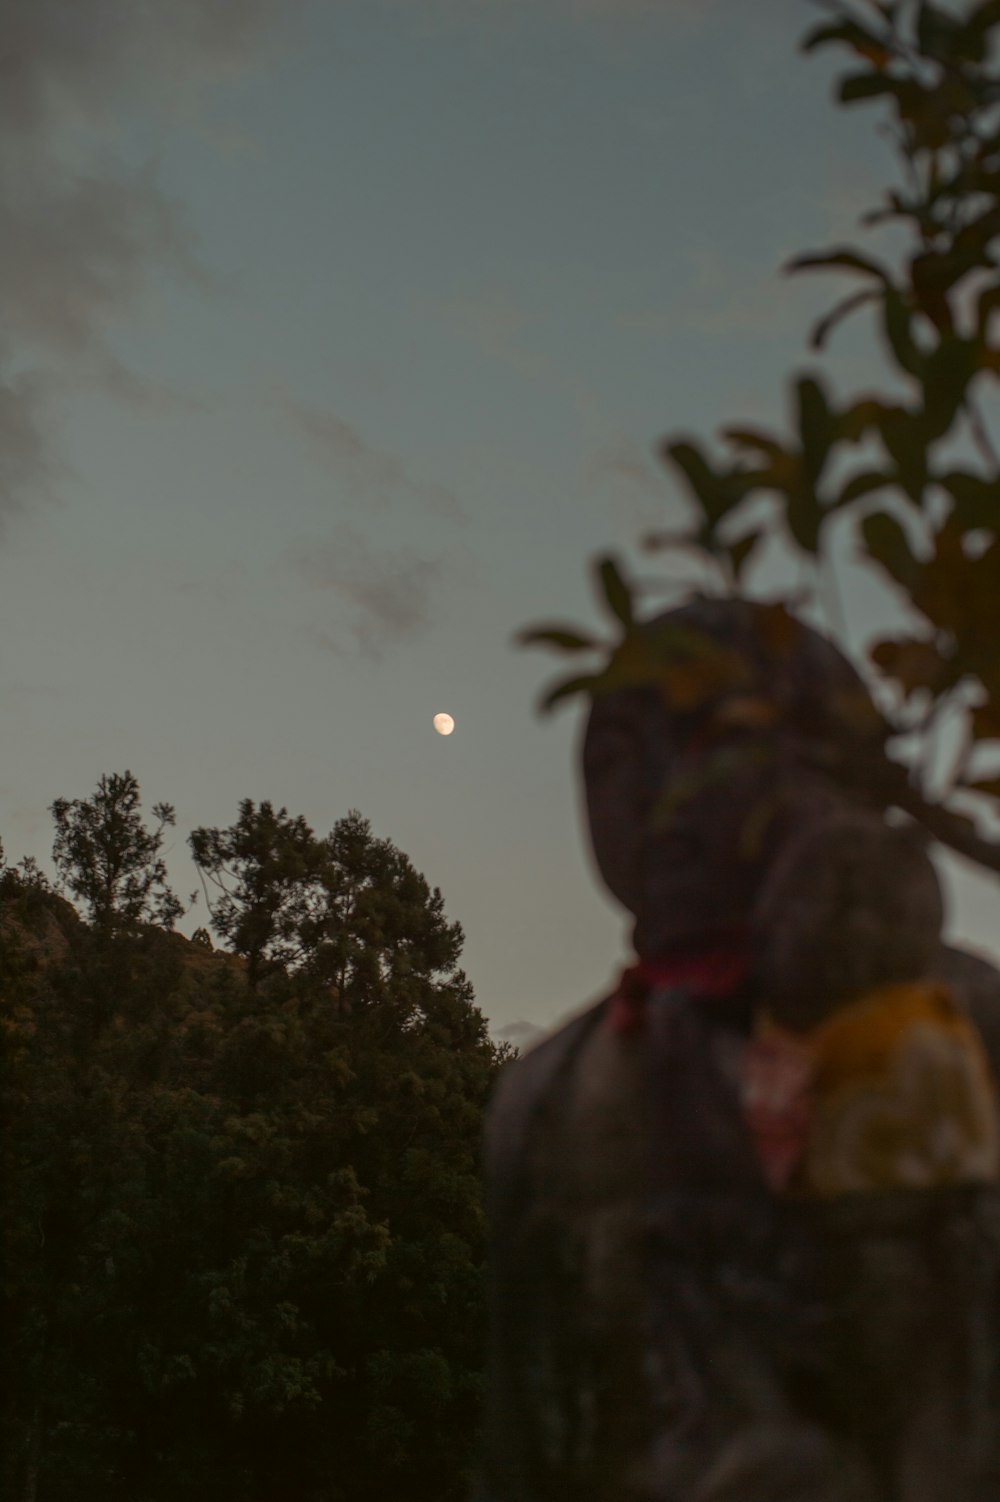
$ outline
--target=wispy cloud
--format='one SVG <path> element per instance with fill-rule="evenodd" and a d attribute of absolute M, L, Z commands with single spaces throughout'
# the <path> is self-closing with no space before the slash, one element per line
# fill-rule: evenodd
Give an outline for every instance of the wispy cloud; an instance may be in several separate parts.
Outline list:
<path fill-rule="evenodd" d="M 429 512 L 452 521 L 462 520 L 464 513 L 460 501 L 448 487 L 415 478 L 397 455 L 369 441 L 357 428 L 330 409 L 296 401 L 287 401 L 284 405 L 286 415 L 294 429 L 307 440 L 315 456 L 343 483 L 350 500 L 386 509 L 393 503 L 415 503 Z"/>
<path fill-rule="evenodd" d="M 43 434 L 42 405 L 36 381 L 24 376 L 17 378 L 0 379 L 0 512 L 18 508 L 27 493 L 47 490 L 51 481 L 53 462 L 47 452 Z"/>
<path fill-rule="evenodd" d="M 592 420 L 601 410 L 600 398 L 591 386 L 538 342 L 540 316 L 523 306 L 504 289 L 485 287 L 474 291 L 459 293 L 434 305 L 431 310 L 436 322 L 442 323 L 462 339 L 476 348 L 484 358 L 507 367 L 534 384 L 567 397 L 585 420 Z"/>
<path fill-rule="evenodd" d="M 291 8 L 280 0 L 96 0 L 5 0 L 0 41 L 0 279 L 3 336 L 0 345 L 0 514 L 19 508 L 46 486 L 52 473 L 45 396 L 54 381 L 83 376 L 130 400 L 149 402 L 160 394 L 156 385 L 124 367 L 109 344 L 115 324 L 137 311 L 157 275 L 205 280 L 194 251 L 194 237 L 179 205 L 162 189 L 155 166 L 129 167 L 115 154 L 115 128 L 123 113 L 134 108 L 193 113 L 201 88 L 249 67 Z M 13 372 L 32 371 L 30 382 Z"/>
<path fill-rule="evenodd" d="M 421 634 L 432 622 L 434 601 L 446 584 L 446 566 L 444 558 L 426 556 L 409 547 L 380 547 L 352 528 L 343 524 L 323 543 L 292 555 L 293 566 L 308 586 L 329 596 L 333 610 L 331 621 L 311 633 L 323 646 L 339 654 L 355 649 L 377 661 L 389 648 Z"/>

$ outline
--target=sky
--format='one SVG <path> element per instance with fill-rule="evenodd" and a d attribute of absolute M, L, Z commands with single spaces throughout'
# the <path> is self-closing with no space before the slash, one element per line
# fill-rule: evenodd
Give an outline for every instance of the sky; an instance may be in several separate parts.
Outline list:
<path fill-rule="evenodd" d="M 799 56 L 796 41 L 821 12 L 807 0 L 149 0 L 6 0 L 0 134 L 0 701 L 6 706 L 0 828 L 9 860 L 32 854 L 51 871 L 51 800 L 89 796 L 102 772 L 133 770 L 146 801 L 176 805 L 168 865 L 182 897 L 198 886 L 185 841 L 193 826 L 231 824 L 243 797 L 284 805 L 323 834 L 352 807 L 410 856 L 466 931 L 465 966 L 494 1033 L 523 1039 L 598 996 L 628 957 L 628 923 L 596 880 L 583 832 L 577 771 L 581 705 L 541 720 L 534 705 L 560 663 L 513 646 L 516 630 L 535 621 L 596 622 L 589 561 L 610 550 L 646 585 L 649 608 L 677 601 L 700 577 L 638 550 L 644 532 L 683 525 L 685 505 L 655 457 L 662 436 L 782 417 L 789 370 L 809 365 L 805 334 L 839 288 L 780 273 L 790 255 L 850 238 L 891 170 L 872 115 L 832 107 L 833 59 Z M 996 924 L 994 887 L 947 860 L 952 933 L 989 953 Z M 855 650 L 886 602 L 845 558 L 838 587 Z M 842 337 L 832 367 L 843 380 L 877 379 L 877 353 L 863 332 Z M 446 739 L 431 724 L 441 710 L 457 721 Z M 200 904 L 179 925 L 188 932 L 207 919 Z"/>

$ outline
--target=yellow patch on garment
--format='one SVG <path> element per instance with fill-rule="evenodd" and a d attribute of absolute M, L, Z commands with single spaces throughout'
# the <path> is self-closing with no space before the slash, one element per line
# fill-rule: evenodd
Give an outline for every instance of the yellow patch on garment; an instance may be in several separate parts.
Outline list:
<path fill-rule="evenodd" d="M 808 1144 L 795 1186 L 807 1195 L 827 1198 L 853 1192 L 996 1181 L 1000 1175 L 1000 1133 L 996 1096 L 983 1044 L 946 987 L 928 982 L 878 988 L 831 1014 L 806 1040 L 813 1056 L 812 1115 Z"/>

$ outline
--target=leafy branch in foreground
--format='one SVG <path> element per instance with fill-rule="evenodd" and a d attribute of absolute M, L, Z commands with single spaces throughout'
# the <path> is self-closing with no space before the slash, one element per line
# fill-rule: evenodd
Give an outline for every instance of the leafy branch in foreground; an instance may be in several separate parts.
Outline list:
<path fill-rule="evenodd" d="M 873 315 L 890 372 L 884 388 L 838 397 L 815 367 L 792 376 L 789 432 L 746 424 L 726 424 L 715 447 L 683 434 L 666 439 L 661 454 L 694 508 L 690 530 L 646 538 L 649 548 L 679 546 L 720 567 L 731 589 L 745 592 L 762 543 L 779 534 L 790 554 L 814 568 L 830 560 L 832 523 L 849 529 L 862 562 L 877 570 L 906 607 L 906 628 L 887 629 L 869 648 L 869 673 L 885 711 L 885 733 L 907 763 L 880 794 L 924 822 L 936 836 L 990 869 L 1000 870 L 1000 849 L 953 806 L 955 795 L 972 795 L 972 805 L 1000 810 L 1000 450 L 991 430 L 1000 365 L 1000 275 L 995 251 L 1000 233 L 1000 71 L 996 63 L 1000 0 L 986 0 L 958 15 L 927 2 L 830 1 L 827 18 L 803 39 L 805 52 L 833 46 L 848 50 L 853 65 L 839 83 L 838 100 L 847 107 L 874 102 L 886 110 L 901 179 L 861 222 L 868 230 L 891 224 L 904 247 L 886 261 L 850 243 L 799 256 L 787 268 L 792 275 L 831 271 L 854 283 L 812 330 L 811 346 L 820 355 L 843 321 L 862 312 Z M 546 706 L 575 691 L 596 692 L 628 682 L 658 682 L 676 708 L 709 699 L 709 681 L 723 671 L 718 646 L 694 668 L 691 644 L 660 643 L 667 655 L 641 646 L 627 587 L 613 564 L 600 565 L 605 597 L 625 634 L 609 648 L 605 668 L 555 685 Z M 965 722 L 965 735 L 944 795 L 927 791 L 937 728 L 957 716 Z M 521 639 L 576 653 L 602 645 L 561 626 L 524 633 Z"/>

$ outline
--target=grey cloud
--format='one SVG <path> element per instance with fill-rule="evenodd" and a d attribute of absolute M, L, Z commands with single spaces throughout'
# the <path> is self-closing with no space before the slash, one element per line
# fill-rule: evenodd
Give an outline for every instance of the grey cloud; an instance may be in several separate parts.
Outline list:
<path fill-rule="evenodd" d="M 53 462 L 49 456 L 43 434 L 43 405 L 37 382 L 28 377 L 0 379 L 0 513 L 10 513 L 21 509 L 31 496 L 47 490 L 53 474 Z"/>
<path fill-rule="evenodd" d="M 109 344 L 114 325 L 140 308 L 155 272 L 205 282 L 182 210 L 162 189 L 154 166 L 128 169 L 114 157 L 114 125 L 123 111 L 133 106 L 177 116 L 207 84 L 250 66 L 296 6 L 276 0 L 5 0 L 0 38 L 0 307 L 5 343 L 0 352 L 0 512 L 8 513 L 45 488 L 55 466 L 50 456 L 44 397 L 51 385 L 83 377 L 128 400 L 151 404 L 159 389 L 123 365 Z M 13 370 L 31 369 L 32 381 L 14 380 Z"/>
<path fill-rule="evenodd" d="M 285 405 L 286 414 L 293 427 L 306 438 L 315 455 L 345 483 L 353 500 L 384 507 L 396 502 L 415 502 L 428 511 L 455 522 L 463 517 L 463 508 L 455 495 L 446 487 L 414 479 L 396 455 L 372 444 L 352 425 L 331 410 L 289 400 Z"/>
<path fill-rule="evenodd" d="M 0 68 L 0 128 L 24 134 L 49 132 L 61 111 L 69 107 L 97 119 L 107 119 L 124 96 L 148 98 L 150 90 L 173 93 L 222 74 L 240 71 L 253 63 L 262 44 L 301 7 L 291 0 L 129 0 L 5 0 Z"/>
<path fill-rule="evenodd" d="M 390 646 L 420 634 L 432 621 L 432 602 L 446 579 L 444 559 L 423 557 L 408 547 L 378 548 L 353 529 L 344 526 L 321 546 L 301 551 L 292 561 L 305 583 L 333 598 L 336 612 L 333 626 L 312 633 L 325 646 L 341 654 L 349 644 L 377 661 Z"/>
<path fill-rule="evenodd" d="M 6 180 L 0 210 L 0 274 L 7 334 L 23 345 L 40 346 L 64 355 L 77 355 L 99 343 L 110 321 L 137 305 L 152 271 L 161 267 L 190 275 L 194 260 L 180 214 L 162 192 L 151 169 L 132 175 L 65 177 L 51 166 L 45 187 Z"/>

